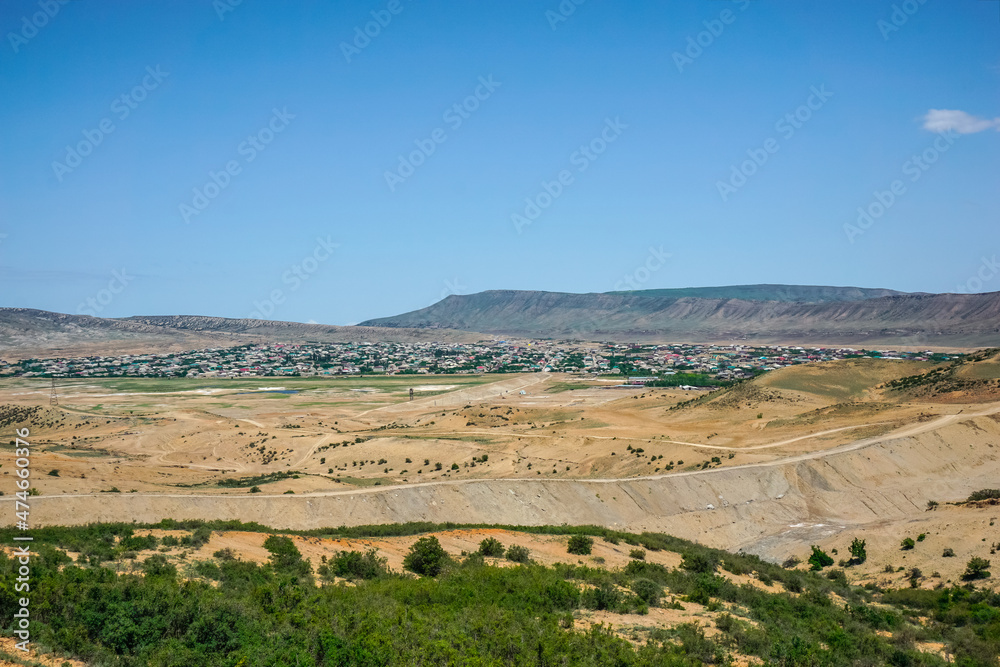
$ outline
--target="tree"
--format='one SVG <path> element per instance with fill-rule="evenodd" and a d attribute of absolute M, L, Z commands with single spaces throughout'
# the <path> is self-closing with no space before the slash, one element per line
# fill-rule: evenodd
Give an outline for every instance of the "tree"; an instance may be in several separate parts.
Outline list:
<path fill-rule="evenodd" d="M 834 559 L 827 554 L 816 545 L 812 545 L 812 553 L 808 560 L 811 570 L 817 571 L 834 564 Z"/>
<path fill-rule="evenodd" d="M 568 553 L 578 555 L 588 555 L 592 552 L 593 539 L 584 535 L 574 535 L 570 537 L 567 546 Z"/>
<path fill-rule="evenodd" d="M 849 562 L 851 565 L 862 564 L 867 560 L 866 547 L 866 541 L 858 538 L 854 538 L 850 547 L 851 558 Z"/>
<path fill-rule="evenodd" d="M 433 577 L 439 574 L 449 559 L 448 555 L 440 544 L 436 537 L 431 536 L 420 539 L 412 545 L 403 562 L 404 568 L 419 575 Z"/>
<path fill-rule="evenodd" d="M 912 550 L 915 546 L 915 542 L 912 538 L 906 537 L 901 543 L 901 550 Z"/>
<path fill-rule="evenodd" d="M 303 559 L 301 553 L 290 538 L 271 534 L 264 542 L 263 546 L 270 552 L 270 563 L 275 572 L 306 578 L 311 574 L 311 566 L 309 562 Z"/>
<path fill-rule="evenodd" d="M 505 551 L 502 543 L 495 538 L 490 537 L 481 541 L 479 547 L 479 551 L 483 556 L 492 557 L 502 557 Z"/>
<path fill-rule="evenodd" d="M 992 575 L 988 570 L 991 564 L 989 560 L 978 557 L 973 557 L 968 561 L 966 569 L 961 578 L 967 581 L 988 578 Z"/>

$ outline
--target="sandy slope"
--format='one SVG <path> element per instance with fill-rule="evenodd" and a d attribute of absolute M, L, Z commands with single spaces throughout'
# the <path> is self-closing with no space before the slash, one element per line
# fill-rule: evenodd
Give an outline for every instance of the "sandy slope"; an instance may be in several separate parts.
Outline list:
<path fill-rule="evenodd" d="M 994 485 L 1000 474 L 997 444 L 1000 440 L 999 406 L 995 405 L 901 428 L 890 434 L 768 462 L 701 471 L 626 479 L 558 479 L 460 480 L 305 495 L 284 495 L 84 494 L 34 498 L 31 515 L 36 523 L 76 523 L 130 520 L 151 522 L 166 518 L 236 518 L 278 527 L 299 528 L 412 521 L 505 523 L 529 525 L 594 523 L 632 530 L 657 530 L 727 548 L 743 548 L 775 559 L 801 548 L 802 544 L 874 522 L 903 521 L 924 510 L 928 500 L 946 501 L 961 500 L 974 490 Z M 12 504 L 10 497 L 0 499 L 0 508 Z"/>

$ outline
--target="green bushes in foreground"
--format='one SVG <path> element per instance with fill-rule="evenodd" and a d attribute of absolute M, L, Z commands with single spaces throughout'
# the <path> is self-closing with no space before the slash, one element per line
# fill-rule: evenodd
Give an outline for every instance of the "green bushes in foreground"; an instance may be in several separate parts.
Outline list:
<path fill-rule="evenodd" d="M 614 665 L 629 666 L 723 664 L 736 652 L 775 665 L 945 665 L 939 655 L 917 651 L 918 641 L 943 641 L 957 666 L 995 665 L 1000 645 L 1000 595 L 970 588 L 870 592 L 848 585 L 840 570 L 831 578 L 800 570 L 787 570 L 745 554 L 729 554 L 659 534 L 613 533 L 624 542 L 683 553 L 685 566 L 677 569 L 637 559 L 615 570 L 573 564 L 489 566 L 478 553 L 457 563 L 432 535 L 413 540 L 407 567 L 423 576 L 390 572 L 376 552 L 341 552 L 318 567 L 320 586 L 288 534 L 268 533 L 269 562 L 258 566 L 221 549 L 214 560 L 177 566 L 159 553 L 141 563 L 142 574 L 119 574 L 97 564 L 70 564 L 62 550 L 68 543 L 120 557 L 121 543 L 136 537 L 130 525 L 96 525 L 37 530 L 32 575 L 32 635 L 39 645 L 73 654 L 98 667 L 262 666 L 391 665 Z M 675 607 L 692 603 L 722 611 L 711 639 L 695 624 L 642 631 L 639 643 L 626 642 L 604 627 L 573 630 L 573 614 L 584 608 L 641 614 L 658 605 Z M 11 619 L 17 604 L 13 587 L 17 561 L 0 554 L 0 618 Z M 729 572 L 741 571 L 782 583 L 787 593 L 772 593 L 751 585 L 737 585 L 717 573 L 719 564 Z M 551 533 L 586 535 L 587 528 L 552 527 Z M 354 586 L 333 583 L 338 578 L 354 579 Z"/>

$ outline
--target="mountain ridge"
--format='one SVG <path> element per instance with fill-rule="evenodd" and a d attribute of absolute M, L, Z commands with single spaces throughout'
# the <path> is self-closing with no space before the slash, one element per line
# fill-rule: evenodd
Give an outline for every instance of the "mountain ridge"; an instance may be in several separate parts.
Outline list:
<path fill-rule="evenodd" d="M 474 341 L 481 337 L 473 332 L 429 331 L 424 329 L 411 331 L 405 328 L 384 329 L 362 326 L 344 326 L 205 316 L 172 315 L 168 316 L 133 316 L 122 318 L 101 318 L 88 315 L 74 315 L 28 308 L 0 308 L 0 355 L 12 359 L 40 356 L 87 356 L 93 354 L 124 354 L 156 352 L 173 352 L 208 347 L 225 347 L 260 342 L 350 342 L 391 340 L 404 342 L 437 340 Z"/>
<path fill-rule="evenodd" d="M 698 342 L 741 340 L 769 343 L 884 344 L 973 347 L 995 345 L 1000 338 L 1000 292 L 967 295 L 953 294 L 902 293 L 850 300 L 817 302 L 787 301 L 758 301 L 728 298 L 669 297 L 614 293 L 577 294 L 535 291 L 494 290 L 468 295 L 452 295 L 429 307 L 392 317 L 363 321 L 362 326 L 457 329 L 493 334 L 613 340 L 629 339 Z"/>
<path fill-rule="evenodd" d="M 660 297 L 688 297 L 718 299 L 734 298 L 744 300 L 819 303 L 833 301 L 853 301 L 888 296 L 929 294 L 924 292 L 909 293 L 885 288 L 865 288 L 849 286 L 766 284 L 761 284 L 633 290 L 618 290 L 605 293 L 609 294 Z"/>

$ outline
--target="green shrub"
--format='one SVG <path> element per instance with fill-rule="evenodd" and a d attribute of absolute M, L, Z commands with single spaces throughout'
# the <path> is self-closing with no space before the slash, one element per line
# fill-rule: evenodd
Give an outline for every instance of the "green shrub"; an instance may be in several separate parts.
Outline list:
<path fill-rule="evenodd" d="M 147 577 L 161 577 L 174 578 L 177 572 L 176 567 L 167 561 L 166 557 L 160 554 L 156 554 L 147 558 L 143 563 L 143 571 Z"/>
<path fill-rule="evenodd" d="M 851 558 L 848 563 L 852 565 L 858 564 L 862 564 L 867 561 L 866 545 L 866 541 L 858 538 L 854 538 L 850 547 Z"/>
<path fill-rule="evenodd" d="M 289 537 L 274 535 L 270 535 L 264 542 L 263 546 L 270 552 L 270 564 L 276 573 L 293 576 L 297 578 L 308 578 L 311 574 L 311 566 L 309 562 L 303 559 L 301 553 Z"/>
<path fill-rule="evenodd" d="M 632 584 L 631 588 L 638 598 L 650 606 L 658 606 L 661 597 L 663 593 L 662 587 L 654 581 L 647 579 L 636 579 Z"/>
<path fill-rule="evenodd" d="M 910 550 L 914 549 L 915 545 L 915 541 L 911 538 L 907 537 L 901 543 L 901 550 Z"/>
<path fill-rule="evenodd" d="M 968 561 L 966 569 L 962 576 L 962 579 L 968 581 L 986 578 L 990 578 L 991 574 L 988 570 L 991 564 L 990 561 L 979 557 L 974 557 Z"/>
<path fill-rule="evenodd" d="M 826 567 L 834 564 L 834 559 L 827 554 L 817 546 L 813 545 L 811 548 L 812 552 L 808 560 L 810 566 L 810 570 L 814 571 L 818 571 Z"/>
<path fill-rule="evenodd" d="M 420 539 L 412 545 L 403 562 L 404 568 L 417 574 L 430 577 L 438 576 L 450 559 L 436 537 L 430 536 Z"/>
<path fill-rule="evenodd" d="M 567 552 L 571 554 L 580 555 L 588 555 L 591 553 L 593 544 L 593 539 L 587 536 L 577 534 L 579 535 L 573 535 L 569 538 L 567 546 Z"/>
<path fill-rule="evenodd" d="M 848 584 L 846 573 L 841 569 L 832 569 L 826 573 L 826 577 L 830 580 L 835 582 L 843 586 L 847 586 Z"/>
<path fill-rule="evenodd" d="M 637 560 L 645 560 L 646 554 L 645 550 L 641 549 L 632 549 L 629 553 L 629 558 Z"/>
<path fill-rule="evenodd" d="M 491 537 L 481 540 L 478 551 L 484 556 L 491 557 L 503 557 L 505 550 L 503 544 L 498 539 Z"/>
<path fill-rule="evenodd" d="M 364 552 L 352 551 L 338 551 L 325 565 L 320 566 L 319 573 L 324 579 L 331 580 L 335 577 L 345 578 L 349 580 L 369 580 L 388 576 L 390 572 L 387 566 L 387 559 L 379 557 L 377 549 L 371 548 Z"/>
<path fill-rule="evenodd" d="M 203 577 L 214 580 L 218 580 L 221 576 L 221 572 L 218 565 L 210 561 L 201 561 L 196 563 L 194 568 L 197 574 Z"/>
<path fill-rule="evenodd" d="M 511 545 L 507 550 L 505 555 L 507 560 L 519 563 L 528 563 L 530 551 L 526 547 L 518 545 Z"/>
<path fill-rule="evenodd" d="M 718 564 L 716 560 L 705 554 L 700 552 L 688 552 L 683 554 L 680 567 L 686 570 L 697 573 L 715 573 Z"/>

